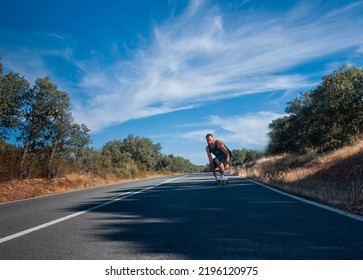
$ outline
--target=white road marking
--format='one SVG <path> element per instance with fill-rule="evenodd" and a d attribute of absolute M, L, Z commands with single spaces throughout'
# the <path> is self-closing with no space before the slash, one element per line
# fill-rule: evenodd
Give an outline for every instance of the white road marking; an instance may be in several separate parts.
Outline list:
<path fill-rule="evenodd" d="M 112 200 L 79 212 L 60 218 L 40 225 L 22 231 L 2 238 L 0 240 L 0 244 L 11 240 L 28 234 L 39 230 L 53 225 L 73 218 L 84 214 L 105 206 L 111 204 L 115 202 L 120 201 L 129 197 L 146 191 L 154 188 L 161 185 L 174 181 L 183 177 L 188 176 L 186 175 L 183 176 L 167 180 L 162 182 L 138 191 L 132 192 L 128 192 L 116 197 Z"/>
<path fill-rule="evenodd" d="M 266 185 L 250 179 L 244 179 L 249 181 L 271 190 L 283 195 L 287 196 L 300 201 L 306 203 L 337 213 L 348 217 L 359 221 L 363 222 L 363 216 L 358 215 L 339 209 L 329 206 L 300 197 L 281 191 Z"/>

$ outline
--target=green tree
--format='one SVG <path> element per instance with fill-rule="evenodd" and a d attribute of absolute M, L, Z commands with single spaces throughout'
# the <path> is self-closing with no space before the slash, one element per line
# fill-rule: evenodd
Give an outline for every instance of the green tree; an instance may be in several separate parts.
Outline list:
<path fill-rule="evenodd" d="M 316 89 L 313 93 L 313 98 L 315 99 L 316 113 L 316 117 L 315 128 L 319 131 L 321 136 L 318 143 L 319 147 L 324 150 L 329 150 L 341 147 L 354 136 L 362 133 L 363 125 L 363 70 L 355 67 L 349 67 L 345 65 L 338 70 L 324 77 L 323 81 Z"/>
<path fill-rule="evenodd" d="M 20 127 L 20 134 L 17 139 L 23 143 L 23 152 L 21 160 L 20 167 L 21 177 L 26 176 L 28 172 L 25 169 L 25 165 L 29 152 L 33 151 L 38 150 L 43 147 L 48 134 L 47 129 L 50 125 L 49 123 L 50 109 L 51 105 L 50 104 L 49 92 L 43 85 L 43 80 L 38 78 L 33 88 L 29 92 L 29 97 L 25 112 L 23 121 Z"/>
<path fill-rule="evenodd" d="M 268 134 L 270 141 L 267 148 L 267 153 L 272 154 L 283 153 L 287 152 L 292 151 L 292 147 L 291 134 L 292 134 L 289 130 L 289 117 L 283 117 L 273 120 L 269 125 L 270 132 Z"/>
<path fill-rule="evenodd" d="M 67 138 L 71 137 L 71 132 L 73 120 L 70 110 L 70 103 L 68 94 L 66 92 L 60 91 L 57 88 L 53 83 L 48 80 L 44 80 L 45 86 L 49 88 L 50 97 L 49 126 L 47 129 L 48 134 L 47 139 L 51 148 L 48 164 L 48 170 L 47 168 L 48 177 L 54 177 L 54 168 L 53 164 L 56 154 L 58 150 L 62 151 L 65 147 Z"/>
<path fill-rule="evenodd" d="M 256 150 L 243 148 L 245 149 L 233 149 L 232 152 L 232 159 L 231 157 L 232 166 L 236 166 L 245 165 L 243 164 L 249 163 L 259 158 L 261 158 L 264 154 L 264 152 Z"/>
<path fill-rule="evenodd" d="M 288 116 L 274 120 L 270 125 L 270 142 L 267 151 L 270 153 L 293 152 L 300 153 L 305 153 L 311 150 L 318 150 L 323 151 L 336 149 L 346 144 L 354 137 L 363 133 L 363 70 L 352 66 L 343 65 L 341 68 L 329 75 L 324 76 L 322 82 L 316 89 L 300 95 L 289 103 L 285 110 Z"/>
<path fill-rule="evenodd" d="M 73 152 L 76 147 L 80 148 L 86 146 L 90 141 L 88 134 L 88 128 L 84 125 L 76 125 L 71 114 L 69 97 L 67 93 L 59 90 L 49 77 L 37 79 L 34 86 L 30 91 L 30 96 L 23 122 L 20 128 L 20 135 L 17 139 L 23 143 L 23 153 L 20 165 L 21 174 L 25 175 L 27 173 L 25 169 L 25 163 L 29 152 L 33 153 L 43 151 L 43 164 L 46 164 L 45 169 L 46 176 L 51 177 L 56 175 L 63 158 L 61 158 L 55 163 L 57 152 L 61 156 L 67 153 Z"/>
<path fill-rule="evenodd" d="M 161 155 L 163 156 L 160 156 L 155 168 L 156 168 L 156 171 L 170 171 L 170 169 L 172 162 L 169 156 L 165 155 Z"/>
<path fill-rule="evenodd" d="M 75 154 L 70 154 L 71 167 L 73 167 L 73 172 L 78 172 L 83 174 L 87 174 L 93 176 L 102 176 L 106 175 L 104 164 L 104 159 L 100 151 L 94 148 L 86 147 L 78 150 Z"/>
<path fill-rule="evenodd" d="M 85 124 L 82 124 L 72 123 L 69 132 L 66 137 L 63 138 L 63 142 L 62 145 L 66 150 L 75 153 L 77 156 L 77 153 L 81 153 L 85 147 L 86 147 L 91 143 L 91 139 L 88 133 L 91 131 L 88 128 Z"/>
<path fill-rule="evenodd" d="M 2 70 L 1 68 L 0 77 L 0 137 L 4 139 L 8 139 L 8 135 L 10 130 L 14 130 L 18 129 L 21 120 L 23 116 L 23 111 L 26 103 L 27 97 L 29 90 L 29 84 L 27 80 L 15 73 L 10 73 L 2 76 Z"/>
<path fill-rule="evenodd" d="M 197 171 L 196 170 L 196 166 L 193 165 L 190 161 L 183 158 L 183 157 L 171 155 L 168 155 L 167 158 L 167 162 L 168 160 L 169 164 L 166 169 L 172 172 L 176 173 L 177 172 L 188 173 Z"/>
<path fill-rule="evenodd" d="M 127 153 L 134 161 L 139 163 L 145 166 L 148 171 L 156 171 L 157 162 L 161 156 L 161 144 L 154 144 L 151 139 L 145 137 L 141 137 L 132 135 L 128 135 L 128 137 L 123 140 L 123 151 Z"/>
<path fill-rule="evenodd" d="M 120 176 L 126 176 L 126 171 L 127 166 L 132 160 L 131 155 L 126 152 L 125 153 L 124 144 L 121 140 L 115 140 L 108 142 L 102 147 L 101 152 L 102 157 L 103 167 L 106 173 L 114 174 Z"/>

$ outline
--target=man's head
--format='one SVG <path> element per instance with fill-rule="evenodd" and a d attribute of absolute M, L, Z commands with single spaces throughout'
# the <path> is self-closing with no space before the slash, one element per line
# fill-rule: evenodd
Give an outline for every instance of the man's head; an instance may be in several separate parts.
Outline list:
<path fill-rule="evenodd" d="M 213 135 L 209 133 L 209 134 L 206 135 L 206 140 L 208 144 L 208 145 L 213 146 L 215 141 L 214 138 L 214 136 Z"/>

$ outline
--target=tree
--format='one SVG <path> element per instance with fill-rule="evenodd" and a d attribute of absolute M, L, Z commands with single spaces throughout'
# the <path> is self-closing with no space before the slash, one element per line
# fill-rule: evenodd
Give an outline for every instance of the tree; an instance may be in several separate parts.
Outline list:
<path fill-rule="evenodd" d="M 23 116 L 23 112 L 29 90 L 29 84 L 27 80 L 15 73 L 10 73 L 6 75 L 2 75 L 2 67 L 1 65 L 0 78 L 0 137 L 4 139 L 8 139 L 9 130 L 16 130 L 19 126 L 21 120 Z"/>
<path fill-rule="evenodd" d="M 50 103 L 49 92 L 44 86 L 43 79 L 37 79 L 35 84 L 29 92 L 29 96 L 24 115 L 23 121 L 20 127 L 20 135 L 16 138 L 23 143 L 23 152 L 21 160 L 20 167 L 21 177 L 24 177 L 26 175 L 25 164 L 29 151 L 39 150 L 42 147 L 44 147 L 45 140 L 48 132 L 47 129 L 49 127 Z"/>
<path fill-rule="evenodd" d="M 184 173 L 195 172 L 197 167 L 193 165 L 190 161 L 183 158 L 183 157 L 171 155 L 167 155 L 167 160 L 169 163 L 168 167 L 165 169 L 168 170 L 171 172 L 182 172 Z"/>
<path fill-rule="evenodd" d="M 323 81 L 316 89 L 313 93 L 313 98 L 315 98 L 316 113 L 317 119 L 316 125 L 320 131 L 321 137 L 318 144 L 322 150 L 329 150 L 338 148 L 344 145 L 354 136 L 362 133 L 363 125 L 363 70 L 355 67 L 350 67 L 344 64 L 339 70 L 335 71 L 331 74 L 324 77 Z"/>
<path fill-rule="evenodd" d="M 49 77 L 37 79 L 34 86 L 31 91 L 26 113 L 24 115 L 24 120 L 20 129 L 20 135 L 18 139 L 23 142 L 23 153 L 20 166 L 21 172 L 23 177 L 26 173 L 25 166 L 25 162 L 29 152 L 44 151 L 43 162 L 47 163 L 45 171 L 47 177 L 52 177 L 56 175 L 58 167 L 53 164 L 57 153 L 73 152 L 73 145 L 77 145 L 78 148 L 86 146 L 90 141 L 89 137 L 87 134 L 88 130 L 85 125 L 76 125 L 71 114 L 69 97 L 66 92 L 58 90 L 57 86 L 51 81 Z M 45 155 L 47 150 L 50 155 Z"/>
<path fill-rule="evenodd" d="M 50 90 L 51 106 L 49 114 L 49 121 L 48 134 L 47 138 L 51 147 L 51 152 L 49 157 L 48 166 L 48 177 L 53 177 L 54 175 L 53 167 L 52 165 L 58 149 L 63 148 L 60 144 L 66 144 L 66 139 L 70 137 L 72 128 L 73 118 L 71 114 L 70 109 L 69 97 L 67 93 L 59 90 L 55 87 L 54 90 Z M 43 81 L 46 83 L 49 81 Z M 52 84 L 49 85 L 52 86 Z"/>
<path fill-rule="evenodd" d="M 80 152 L 91 143 L 91 139 L 88 133 L 90 131 L 86 125 L 82 124 L 72 123 L 68 134 L 67 137 L 64 137 L 62 145 L 65 149 L 76 154 Z"/>
<path fill-rule="evenodd" d="M 148 138 L 135 136 L 131 135 L 127 135 L 129 136 L 123 140 L 123 151 L 127 153 L 135 162 L 138 162 L 145 166 L 148 171 L 152 171 L 156 170 L 157 162 L 161 156 L 161 144 L 153 144 L 152 140 Z"/>
<path fill-rule="evenodd" d="M 323 151 L 336 149 L 348 143 L 353 137 L 361 134 L 363 129 L 363 70 L 355 67 L 349 67 L 346 65 L 329 75 L 324 76 L 321 84 L 315 89 L 301 95 L 290 102 L 285 110 L 288 116 L 274 120 L 270 125 L 270 142 L 267 150 L 271 153 L 291 152 L 298 153 L 305 153 L 311 150 L 316 150 Z"/>
<path fill-rule="evenodd" d="M 103 164 L 103 169 L 108 173 L 112 173 L 121 176 L 125 175 L 125 170 L 127 166 L 132 160 L 131 155 L 126 152 L 125 151 L 123 142 L 120 140 L 115 140 L 108 142 L 102 147 L 101 152 Z"/>
<path fill-rule="evenodd" d="M 73 169 L 73 173 L 75 171 L 79 173 L 85 173 L 91 175 L 97 176 L 101 176 L 104 175 L 104 171 L 103 160 L 104 160 L 100 151 L 93 148 L 86 147 L 79 150 L 78 151 L 75 155 L 70 157 L 73 159 L 73 166 L 72 164 Z"/>
<path fill-rule="evenodd" d="M 246 148 L 242 149 L 236 149 L 232 150 L 232 159 L 231 157 L 232 166 L 238 166 L 243 165 L 247 163 L 249 163 L 257 159 L 262 157 L 264 154 L 264 152 L 251 149 L 247 149 Z"/>
<path fill-rule="evenodd" d="M 267 153 L 272 154 L 283 153 L 287 152 L 292 151 L 292 146 L 293 144 L 290 137 L 291 133 L 289 131 L 289 118 L 287 117 L 283 117 L 273 120 L 269 125 L 270 132 L 268 134 L 270 141 L 267 148 Z"/>

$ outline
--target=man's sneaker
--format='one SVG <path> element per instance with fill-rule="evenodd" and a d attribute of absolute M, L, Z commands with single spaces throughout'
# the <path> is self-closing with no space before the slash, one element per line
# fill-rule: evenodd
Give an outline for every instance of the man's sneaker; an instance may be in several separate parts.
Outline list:
<path fill-rule="evenodd" d="M 223 175 L 220 175 L 216 178 L 219 180 L 227 180 L 227 176 Z"/>

